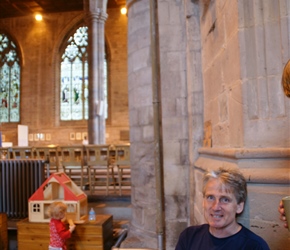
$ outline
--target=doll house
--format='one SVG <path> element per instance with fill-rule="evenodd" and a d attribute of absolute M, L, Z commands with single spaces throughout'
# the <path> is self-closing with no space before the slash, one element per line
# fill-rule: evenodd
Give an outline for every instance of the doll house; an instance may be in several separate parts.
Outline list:
<path fill-rule="evenodd" d="M 50 219 L 46 213 L 49 206 L 55 201 L 61 201 L 67 205 L 66 219 L 76 221 L 85 220 L 87 213 L 87 197 L 85 193 L 63 172 L 58 173 L 54 173 L 48 177 L 45 181 L 28 200 L 29 222 L 49 222 Z"/>

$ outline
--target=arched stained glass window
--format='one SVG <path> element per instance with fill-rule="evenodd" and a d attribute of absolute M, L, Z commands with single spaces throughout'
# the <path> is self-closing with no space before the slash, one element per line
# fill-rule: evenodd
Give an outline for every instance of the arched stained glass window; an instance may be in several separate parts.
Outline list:
<path fill-rule="evenodd" d="M 20 61 L 16 44 L 4 33 L 0 33 L 0 122 L 20 122 L 20 72 L 21 70 L 20 65 Z"/>
<path fill-rule="evenodd" d="M 88 27 L 84 26 L 83 27 L 79 27 L 73 35 L 69 37 L 67 44 L 61 59 L 61 72 L 60 111 L 60 119 L 64 121 L 73 120 L 88 120 L 88 57 L 87 53 L 88 41 Z M 104 66 L 105 75 L 104 80 L 105 88 L 105 97 L 107 97 L 107 73 L 106 60 Z"/>

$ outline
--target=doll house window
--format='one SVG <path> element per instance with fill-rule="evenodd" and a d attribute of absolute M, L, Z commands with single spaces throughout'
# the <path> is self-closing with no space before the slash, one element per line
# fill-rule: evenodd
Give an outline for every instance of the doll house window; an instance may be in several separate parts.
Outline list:
<path fill-rule="evenodd" d="M 35 213 L 40 213 L 41 207 L 40 209 L 40 204 L 33 204 L 32 207 L 32 212 Z"/>
<path fill-rule="evenodd" d="M 18 47 L 11 37 L 4 33 L 0 33 L 0 122 L 20 122 L 20 75 L 21 71 L 20 60 L 18 49 Z"/>
<path fill-rule="evenodd" d="M 70 213 L 75 213 L 76 211 L 76 204 L 67 204 L 67 212 Z"/>

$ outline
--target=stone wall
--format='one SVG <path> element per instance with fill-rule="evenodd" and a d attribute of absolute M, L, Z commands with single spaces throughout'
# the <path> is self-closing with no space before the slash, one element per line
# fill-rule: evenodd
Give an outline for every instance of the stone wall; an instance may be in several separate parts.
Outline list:
<path fill-rule="evenodd" d="M 21 120 L 20 124 L 29 126 L 29 134 L 43 133 L 51 135 L 51 141 L 29 141 L 29 146 L 34 146 L 52 144 L 79 144 L 83 140 L 70 140 L 70 132 L 80 133 L 87 132 L 87 122 L 60 122 L 59 117 L 59 70 L 58 66 L 59 60 L 59 51 L 62 44 L 66 40 L 69 33 L 82 22 L 84 16 L 83 12 L 67 12 L 61 13 L 46 14 L 41 22 L 36 22 L 33 16 L 0 19 L 0 30 L 6 32 L 13 37 L 20 48 L 22 60 L 21 89 Z M 109 68 L 109 73 L 108 77 L 109 81 L 108 91 L 109 101 L 109 117 L 106 128 L 106 143 L 124 143 L 129 141 L 128 95 L 127 80 L 127 17 L 120 14 L 120 9 L 115 9 L 108 9 L 108 18 L 106 22 L 106 29 L 105 33 Z M 2 129 L 6 141 L 12 142 L 17 146 L 17 124 L 2 124 Z"/>
<path fill-rule="evenodd" d="M 187 0 L 181 1 L 163 0 L 158 2 L 158 9 L 160 68 L 162 119 L 163 164 L 165 243 L 165 249 L 174 249 L 180 232 L 188 225 L 204 223 L 202 207 L 201 181 L 203 172 L 207 169 L 214 169 L 220 166 L 240 169 L 248 179 L 249 196 L 244 214 L 239 220 L 246 226 L 265 239 L 269 244 L 271 249 L 281 249 L 290 242 L 277 211 L 279 200 L 289 192 L 290 167 L 289 154 L 290 125 L 289 106 L 290 102 L 283 94 L 280 82 L 283 66 L 289 58 L 289 5 L 286 0 L 274 1 L 199 1 Z M 158 202 L 156 196 L 154 137 L 153 125 L 152 72 L 150 45 L 154 40 L 150 40 L 150 1 L 140 0 L 128 0 L 128 55 L 130 125 L 132 156 L 132 198 L 133 212 L 129 236 L 122 246 L 127 247 L 141 247 L 158 248 L 157 216 Z"/>
<path fill-rule="evenodd" d="M 289 245 L 289 239 L 277 212 L 278 205 L 281 198 L 289 194 L 290 172 L 289 142 L 290 138 L 290 115 L 289 110 L 290 100 L 285 97 L 281 85 L 282 68 L 289 59 L 289 2 L 282 1 L 219 1 L 211 2 L 207 11 L 201 20 L 203 76 L 204 80 L 204 121 L 211 123 L 211 146 L 199 148 L 199 158 L 195 163 L 196 189 L 194 217 L 197 223 L 203 223 L 202 211 L 201 178 L 205 169 L 215 169 L 221 166 L 232 168 L 239 168 L 244 174 L 248 182 L 249 195 L 244 212 L 240 219 L 242 223 L 267 241 L 271 249 L 284 249 L 284 245 Z"/>

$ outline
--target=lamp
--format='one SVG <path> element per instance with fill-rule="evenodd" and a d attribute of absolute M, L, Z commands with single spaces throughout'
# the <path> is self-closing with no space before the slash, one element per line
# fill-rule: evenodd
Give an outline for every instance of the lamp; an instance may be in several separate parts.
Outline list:
<path fill-rule="evenodd" d="M 38 21 L 42 21 L 42 15 L 38 13 L 39 14 L 35 14 L 35 19 Z"/>
<path fill-rule="evenodd" d="M 122 7 L 120 11 L 121 11 L 121 14 L 126 15 L 127 13 L 127 8 L 126 7 Z"/>

